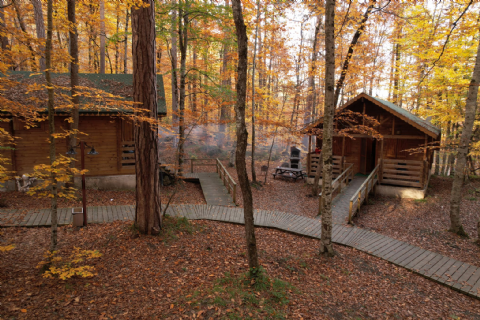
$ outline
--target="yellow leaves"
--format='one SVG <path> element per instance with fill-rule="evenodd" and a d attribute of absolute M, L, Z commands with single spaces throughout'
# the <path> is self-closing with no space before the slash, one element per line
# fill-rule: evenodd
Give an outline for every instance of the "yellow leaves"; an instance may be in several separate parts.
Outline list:
<path fill-rule="evenodd" d="M 28 311 L 25 309 L 21 309 L 22 314 L 23 313 L 26 313 Z"/>
<path fill-rule="evenodd" d="M 15 245 L 13 244 L 5 246 L 0 246 L 0 252 L 5 252 L 13 250 L 15 247 Z"/>
<path fill-rule="evenodd" d="M 96 250 L 82 250 L 79 248 L 75 247 L 74 250 L 67 259 L 57 255 L 58 251 L 44 253 L 45 260 L 39 263 L 38 268 L 40 268 L 46 265 L 50 265 L 43 275 L 44 278 L 53 278 L 57 277 L 62 280 L 65 280 L 76 276 L 84 278 L 93 277 L 95 269 L 93 266 L 85 265 L 79 265 L 83 262 L 87 260 L 101 257 L 101 253 Z"/>

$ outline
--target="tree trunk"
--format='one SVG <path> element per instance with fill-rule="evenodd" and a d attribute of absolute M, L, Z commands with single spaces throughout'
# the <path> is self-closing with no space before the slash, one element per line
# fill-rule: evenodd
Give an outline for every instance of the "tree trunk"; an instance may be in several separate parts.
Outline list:
<path fill-rule="evenodd" d="M 440 150 L 436 150 L 435 153 L 435 168 L 434 175 L 439 175 L 440 173 L 440 167 L 439 169 L 440 163 Z"/>
<path fill-rule="evenodd" d="M 100 69 L 99 73 L 101 74 L 105 74 L 105 41 L 106 37 L 105 22 L 105 9 L 104 0 L 100 0 L 99 4 L 100 18 Z"/>
<path fill-rule="evenodd" d="M 57 199 L 58 201 L 57 178 L 55 169 L 56 154 L 55 135 L 54 96 L 54 92 L 53 85 L 51 81 L 51 75 L 52 63 L 51 59 L 52 55 L 53 16 L 53 0 L 48 0 L 47 5 L 47 32 L 45 56 L 46 58 L 46 65 L 45 74 L 48 93 L 48 100 L 47 104 L 48 112 L 50 157 L 51 173 L 50 171 L 51 183 L 51 240 L 50 251 L 55 251 L 57 246 Z"/>
<path fill-rule="evenodd" d="M 157 234 L 160 230 L 162 224 L 161 217 L 160 187 L 158 157 L 158 141 L 157 126 L 144 121 L 136 123 L 134 131 L 135 139 L 136 181 L 136 223 L 140 231 L 145 234 Z M 155 7 L 154 0 L 143 0 L 145 7 L 132 8 L 132 34 L 133 90 L 134 102 L 141 102 L 140 108 L 149 110 L 149 114 L 143 114 L 156 121 L 158 117 L 157 104 L 157 86 L 155 52 Z"/>
<path fill-rule="evenodd" d="M 37 38 L 41 41 L 46 38 L 45 37 L 45 30 L 43 14 L 42 8 L 42 4 L 40 0 L 31 0 L 33 6 L 34 12 L 35 21 Z M 45 69 L 44 45 L 43 47 L 43 45 L 39 47 L 39 48 L 41 52 L 41 56 L 39 62 L 40 70 L 42 73 Z"/>
<path fill-rule="evenodd" d="M 127 8 L 126 13 L 126 17 L 124 33 L 124 74 L 127 74 L 128 72 L 128 28 L 130 17 L 130 12 Z"/>
<path fill-rule="evenodd" d="M 449 155 L 449 163 L 450 171 L 449 176 L 451 176 L 453 177 L 455 173 L 455 162 L 456 154 L 457 153 L 453 152 Z M 454 137 L 452 140 L 453 144 L 454 143 L 459 140 L 458 139 L 459 129 L 459 124 L 454 124 L 456 123 L 452 124 L 452 135 L 454 135 Z"/>
<path fill-rule="evenodd" d="M 247 145 L 248 133 L 246 127 L 245 119 L 247 74 L 248 58 L 247 60 L 248 46 L 248 40 L 241 5 L 241 0 L 232 0 L 233 17 L 235 22 L 238 48 L 237 82 L 236 86 L 237 98 L 235 106 L 237 138 L 236 161 L 236 168 L 244 204 L 244 214 L 246 237 L 247 252 L 250 274 L 255 277 L 258 273 L 259 266 L 257 252 L 254 223 L 253 210 L 253 202 L 251 188 L 248 179 L 245 157 Z"/>
<path fill-rule="evenodd" d="M 400 96 L 400 69 L 400 60 L 401 56 L 400 49 L 400 45 L 398 42 L 395 46 L 395 56 L 394 73 L 394 77 L 393 98 L 393 103 L 397 105 L 399 105 L 401 101 Z"/>
<path fill-rule="evenodd" d="M 445 142 L 449 148 L 453 150 L 452 147 L 451 131 L 451 121 L 448 121 L 447 126 L 445 137 Z M 442 169 L 443 175 L 447 175 L 448 173 L 448 164 L 447 166 L 448 160 L 448 154 L 445 152 L 444 151 L 442 165 L 443 166 Z"/>
<path fill-rule="evenodd" d="M 462 198 L 462 188 L 464 180 L 464 170 L 469 149 L 469 145 L 471 140 L 474 124 L 477 106 L 477 99 L 480 80 L 480 41 L 477 48 L 477 54 L 474 68 L 467 96 L 465 112 L 465 118 L 461 137 L 459 142 L 458 149 L 454 180 L 452 185 L 450 211 L 450 218 L 451 222 L 450 231 L 462 236 L 468 237 L 468 235 L 463 228 L 460 217 L 460 206 Z"/>
<path fill-rule="evenodd" d="M 171 22 L 172 20 L 171 41 L 172 45 L 171 50 L 171 72 L 172 70 L 171 79 L 172 101 L 172 122 L 173 126 L 178 126 L 178 88 L 177 65 L 177 30 L 176 26 L 177 22 L 177 13 L 176 0 L 173 0 L 173 6 L 172 15 Z"/>
<path fill-rule="evenodd" d="M 256 65 L 257 45 L 258 34 L 259 30 L 260 10 L 260 2 L 261 1 L 257 0 L 257 9 L 256 24 L 254 44 L 254 48 L 252 66 L 252 131 L 251 162 L 251 166 L 252 182 L 255 183 L 257 182 L 256 178 L 255 163 L 255 69 Z"/>
<path fill-rule="evenodd" d="M 78 130 L 79 124 L 79 105 L 80 99 L 77 93 L 76 87 L 79 85 L 79 79 L 78 75 L 79 71 L 78 39 L 76 20 L 76 0 L 67 0 L 67 11 L 68 21 L 70 22 L 71 26 L 69 33 L 70 49 L 70 54 L 71 58 L 70 67 L 71 93 L 73 107 L 71 113 L 71 115 L 73 122 L 69 123 L 69 128 L 72 132 Z M 75 148 L 77 143 L 77 139 L 76 133 L 69 135 L 68 140 L 69 149 L 71 148 Z M 69 168 L 75 168 L 75 162 L 73 158 Z M 73 174 L 69 185 L 73 187 L 74 179 Z"/>
<path fill-rule="evenodd" d="M 366 11 L 363 16 L 362 20 L 359 27 L 356 31 L 353 38 L 350 44 L 347 55 L 345 58 L 340 77 L 338 81 L 336 86 L 334 98 L 334 103 L 336 107 L 338 100 L 340 93 L 343 86 L 347 71 L 348 71 L 349 63 L 353 56 L 354 48 L 356 45 L 360 36 L 364 31 L 366 23 L 370 14 L 374 7 L 376 0 L 373 0 L 369 6 L 368 6 Z"/>
<path fill-rule="evenodd" d="M 178 172 L 181 176 L 183 169 L 182 170 L 184 155 L 185 129 L 185 120 L 184 116 L 185 104 L 185 100 L 186 92 L 185 94 L 186 78 L 186 62 L 187 58 L 188 38 L 188 26 L 189 22 L 188 17 L 188 4 L 184 7 L 179 6 L 178 27 L 179 36 L 180 58 L 180 68 L 179 113 L 179 129 L 178 162 Z"/>
<path fill-rule="evenodd" d="M 12 3 L 16 12 L 16 13 L 20 28 L 24 34 L 27 38 L 26 42 L 27 41 L 26 45 L 30 52 L 31 56 L 31 71 L 38 71 L 35 52 L 31 44 L 28 40 L 28 33 L 22 14 L 20 7 L 20 3 L 16 1 L 13 1 Z M 53 35 L 53 30 L 52 33 Z"/>
<path fill-rule="evenodd" d="M 333 159 L 332 155 L 333 137 L 333 122 L 335 110 L 335 98 L 334 94 L 335 78 L 335 40 L 334 36 L 335 0 L 326 0 L 326 4 L 325 15 L 326 19 L 325 24 L 325 58 L 326 62 L 325 73 L 325 94 L 324 117 L 322 144 L 323 175 L 322 180 L 322 201 L 323 205 L 322 212 L 322 224 L 320 250 L 320 254 L 331 256 L 335 254 L 332 243 L 332 208 L 331 204 L 332 200 L 332 179 Z"/>
<path fill-rule="evenodd" d="M 313 45 L 312 50 L 310 66 L 308 84 L 309 86 L 307 98 L 307 106 L 304 119 L 304 125 L 307 126 L 312 120 L 312 113 L 314 109 L 315 80 L 316 65 L 317 51 L 318 35 L 321 27 L 322 21 L 322 17 L 319 15 L 317 18 L 317 23 L 315 28 Z M 304 146 L 308 146 L 308 138 L 306 135 L 303 142 Z"/>
<path fill-rule="evenodd" d="M 4 22 L 5 20 L 4 14 L 4 10 L 3 6 L 5 5 L 5 1 L 4 0 L 0 0 L 0 44 L 3 51 L 9 50 L 8 49 L 8 45 L 9 45 L 8 41 L 8 37 L 5 35 L 4 34 L 6 30 L 5 31 L 5 26 Z"/>

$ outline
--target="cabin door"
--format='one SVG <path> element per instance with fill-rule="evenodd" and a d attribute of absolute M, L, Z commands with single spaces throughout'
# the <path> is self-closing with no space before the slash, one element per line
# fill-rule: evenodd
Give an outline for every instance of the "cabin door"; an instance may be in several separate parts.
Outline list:
<path fill-rule="evenodd" d="M 368 174 L 374 169 L 375 165 L 375 146 L 374 139 L 370 138 L 361 138 L 360 159 L 360 173 L 364 174 Z"/>

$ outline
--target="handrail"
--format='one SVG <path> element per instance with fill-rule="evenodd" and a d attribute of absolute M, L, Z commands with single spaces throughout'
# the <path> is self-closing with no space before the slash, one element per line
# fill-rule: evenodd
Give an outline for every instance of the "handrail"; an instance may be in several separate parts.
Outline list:
<path fill-rule="evenodd" d="M 332 195 L 339 188 L 341 193 L 342 185 L 345 181 L 346 179 L 346 185 L 348 185 L 349 181 L 348 177 L 352 178 L 349 180 L 353 179 L 353 164 L 351 164 L 331 183 L 332 187 Z M 318 214 L 321 215 L 322 213 L 323 202 L 322 193 L 320 193 L 319 196 L 319 209 Z M 336 186 L 334 185 L 338 182 Z M 334 197 L 332 200 L 333 201 Z"/>
<path fill-rule="evenodd" d="M 234 204 L 236 204 L 236 183 L 218 158 L 216 158 L 216 164 L 217 172 L 222 180 L 224 185 L 227 189 L 227 190 L 232 196 Z"/>
<path fill-rule="evenodd" d="M 184 161 L 190 161 L 191 171 L 192 174 L 194 171 L 194 161 L 207 161 L 209 160 L 216 161 L 216 159 L 210 158 L 202 158 L 198 159 L 194 158 L 187 158 L 189 159 L 184 159 Z M 208 164 L 209 163 L 205 164 L 197 164 L 197 166 L 214 166 L 218 165 L 216 163 L 212 164 Z"/>
<path fill-rule="evenodd" d="M 368 195 L 373 188 L 374 186 L 374 179 L 376 174 L 377 176 L 381 166 L 381 163 L 378 163 L 377 165 L 367 178 L 362 184 L 352 197 L 350 200 L 349 217 L 349 222 L 350 224 L 352 220 L 353 208 L 353 204 L 357 198 L 358 200 L 357 204 L 358 208 L 358 211 L 360 211 L 360 207 L 362 202 L 361 196 L 362 198 L 362 192 L 365 188 L 365 200 L 368 201 Z"/>

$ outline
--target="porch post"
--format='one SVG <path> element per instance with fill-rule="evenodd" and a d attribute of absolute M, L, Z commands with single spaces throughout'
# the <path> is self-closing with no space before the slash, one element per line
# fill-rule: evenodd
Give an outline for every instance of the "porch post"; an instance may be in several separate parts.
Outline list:
<path fill-rule="evenodd" d="M 384 150 L 384 138 L 382 138 L 381 143 L 380 159 L 379 176 L 379 183 L 382 183 L 383 181 L 383 168 Z"/>
<path fill-rule="evenodd" d="M 342 173 L 345 169 L 345 161 L 344 157 L 345 149 L 345 136 L 343 136 L 342 143 L 342 165 L 341 163 L 342 167 Z"/>
<path fill-rule="evenodd" d="M 309 135 L 308 142 L 307 163 L 307 179 L 310 175 L 311 165 L 311 153 L 312 137 L 313 136 Z"/>

